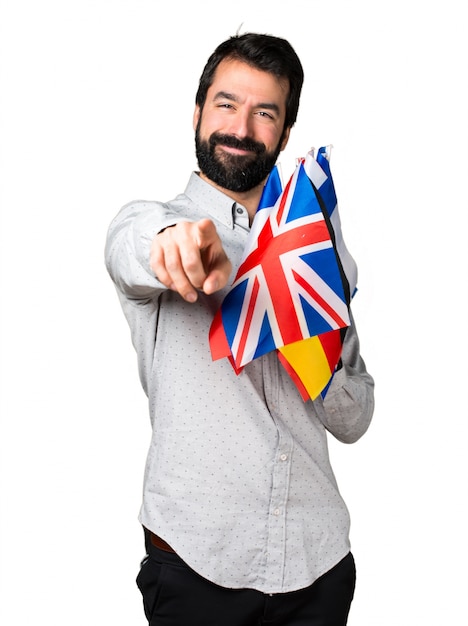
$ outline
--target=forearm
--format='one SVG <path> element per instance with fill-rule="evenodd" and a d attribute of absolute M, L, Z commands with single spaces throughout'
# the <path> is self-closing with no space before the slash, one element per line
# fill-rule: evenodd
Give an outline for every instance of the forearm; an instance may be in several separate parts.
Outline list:
<path fill-rule="evenodd" d="M 327 429 L 339 440 L 346 443 L 352 443 L 358 440 L 367 430 L 371 421 L 374 409 L 374 381 L 366 369 L 365 363 L 360 355 L 359 340 L 353 320 L 352 325 L 347 331 L 342 352 L 342 368 L 336 372 L 323 403 L 324 414 L 323 421 Z"/>

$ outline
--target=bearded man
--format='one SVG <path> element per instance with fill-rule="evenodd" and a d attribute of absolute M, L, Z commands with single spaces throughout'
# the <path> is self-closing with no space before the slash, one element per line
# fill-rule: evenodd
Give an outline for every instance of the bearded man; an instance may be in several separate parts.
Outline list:
<path fill-rule="evenodd" d="M 373 411 L 373 382 L 360 355 L 358 336 L 353 322 L 346 333 L 339 370 L 335 374 L 325 399 L 304 402 L 274 351 L 250 362 L 237 377 L 227 359 L 212 361 L 208 339 L 210 326 L 240 263 L 249 232 L 266 181 L 296 122 L 304 70 L 294 50 L 286 40 L 269 35 L 249 33 L 232 37 L 218 46 L 208 60 L 199 82 L 194 117 L 195 141 L 199 172 L 192 172 L 185 192 L 169 202 L 134 202 L 124 206 L 110 226 L 106 248 L 106 262 L 131 330 L 142 386 L 148 397 L 153 434 L 147 460 L 140 520 L 144 530 L 146 552 L 137 579 L 150 626 L 343 626 L 346 622 L 355 587 L 355 567 L 349 540 L 349 516 L 332 471 L 327 448 L 327 431 L 348 444 L 360 438 L 369 426 Z"/>

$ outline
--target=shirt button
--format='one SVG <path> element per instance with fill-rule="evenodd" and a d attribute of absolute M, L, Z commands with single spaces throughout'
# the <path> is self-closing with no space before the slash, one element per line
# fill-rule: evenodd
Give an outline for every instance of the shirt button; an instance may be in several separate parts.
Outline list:
<path fill-rule="evenodd" d="M 286 454 L 281 454 L 280 456 L 280 460 L 282 461 L 286 461 L 288 457 L 288 455 Z"/>
<path fill-rule="evenodd" d="M 280 514 L 280 509 L 275 509 L 274 511 L 274 515 L 277 516 L 281 515 Z"/>
<path fill-rule="evenodd" d="M 241 213 L 242 215 L 244 211 L 243 210 L 241 207 L 238 207 L 236 210 L 236 212 L 240 215 Z"/>

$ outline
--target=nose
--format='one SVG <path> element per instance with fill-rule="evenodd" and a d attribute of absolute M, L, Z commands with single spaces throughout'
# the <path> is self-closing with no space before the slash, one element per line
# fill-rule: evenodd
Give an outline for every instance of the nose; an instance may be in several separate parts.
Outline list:
<path fill-rule="evenodd" d="M 252 117 L 248 111 L 242 110 L 237 110 L 235 114 L 231 117 L 229 127 L 229 133 L 235 136 L 240 139 L 248 137 L 252 137 L 253 133 L 253 126 Z"/>

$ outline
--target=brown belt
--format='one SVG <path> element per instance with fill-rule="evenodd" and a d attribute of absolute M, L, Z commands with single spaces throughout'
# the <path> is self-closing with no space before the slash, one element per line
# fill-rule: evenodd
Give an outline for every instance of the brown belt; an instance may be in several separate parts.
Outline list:
<path fill-rule="evenodd" d="M 167 552 L 175 553 L 175 552 L 171 546 L 161 538 L 153 533 L 154 532 L 150 532 L 150 538 L 152 545 L 159 549 L 160 549 Z"/>

